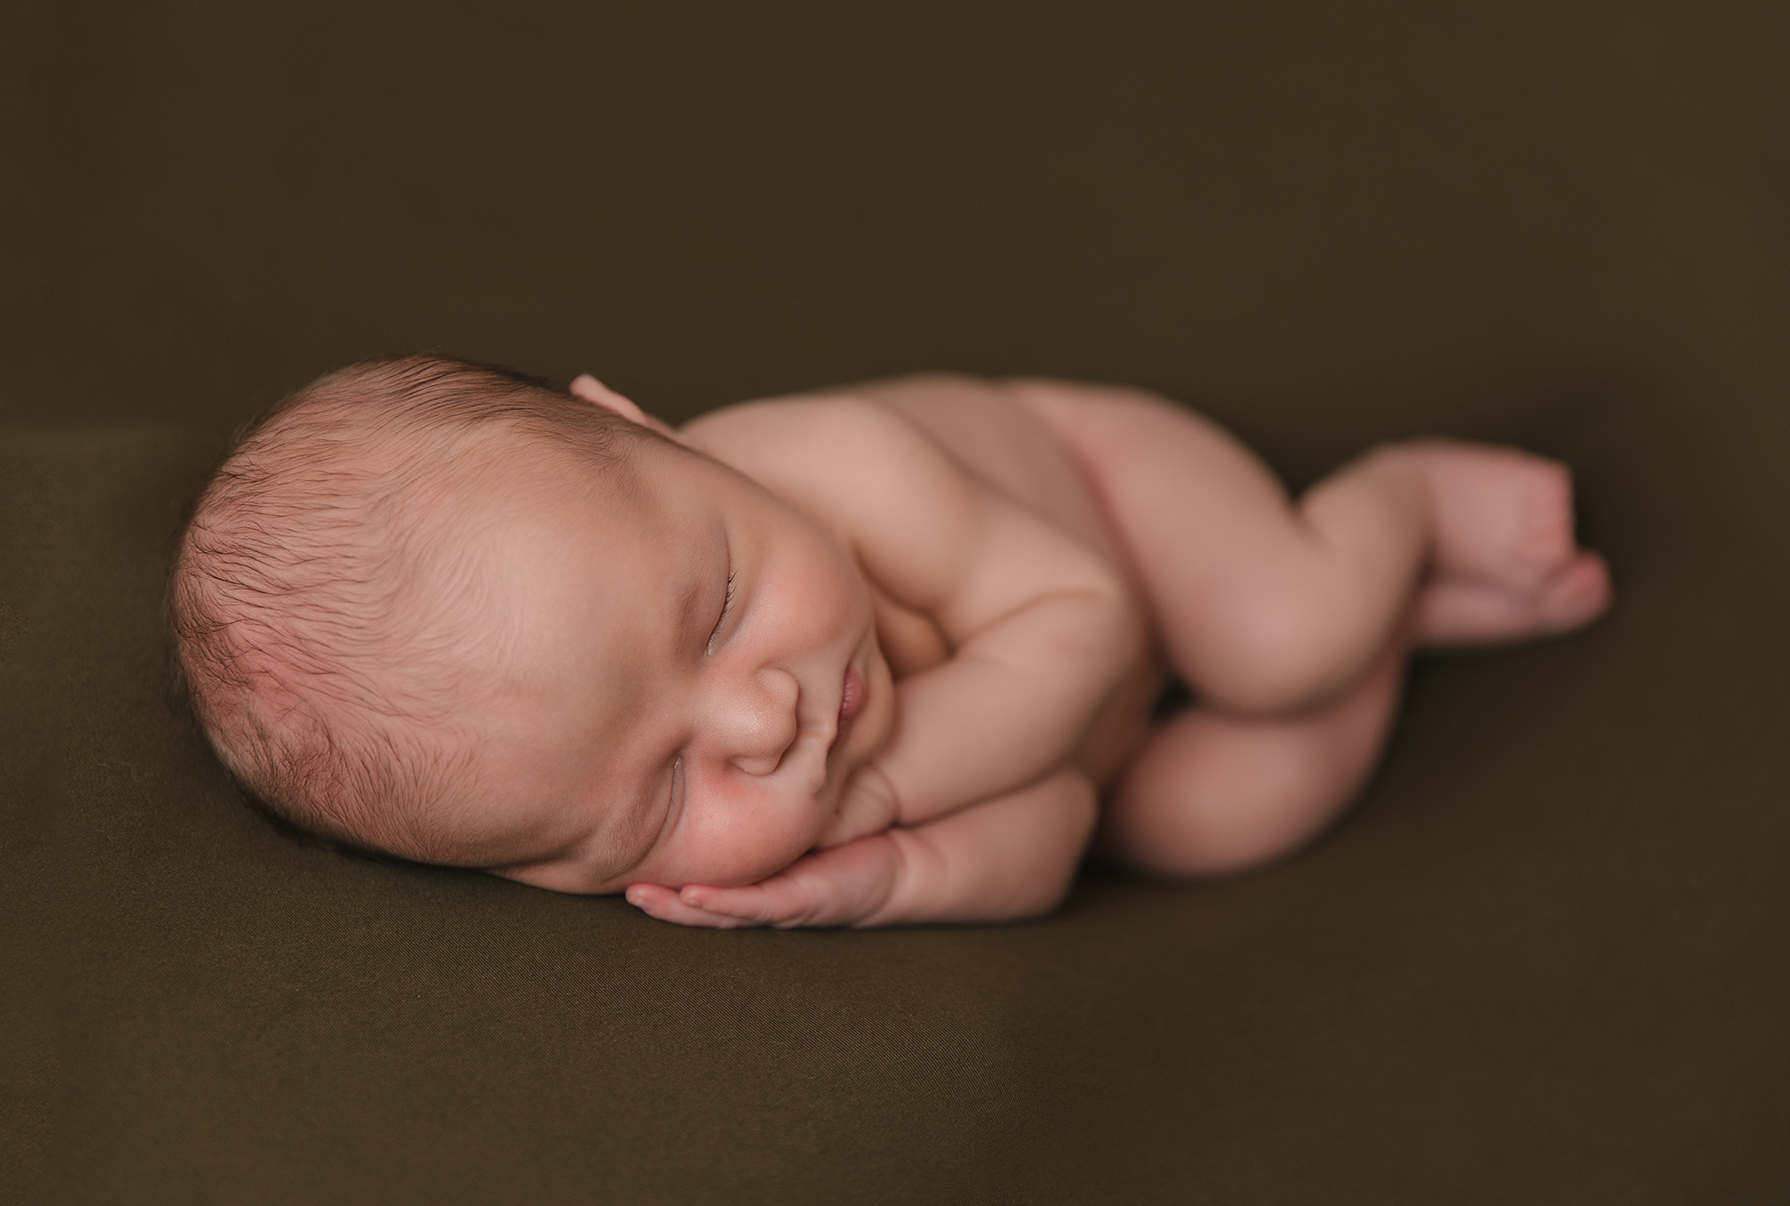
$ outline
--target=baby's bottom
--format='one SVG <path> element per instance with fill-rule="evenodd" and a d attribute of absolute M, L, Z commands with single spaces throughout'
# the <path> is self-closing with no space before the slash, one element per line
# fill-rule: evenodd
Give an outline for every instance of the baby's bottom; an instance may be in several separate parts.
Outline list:
<path fill-rule="evenodd" d="M 1606 609 L 1610 590 L 1603 562 L 1574 543 L 1570 481 L 1564 466 L 1513 450 L 1428 440 L 1375 449 L 1314 486 L 1295 505 L 1260 460 L 1222 429 L 1183 409 L 1134 391 L 1021 381 L 1014 387 L 1075 448 L 1112 522 L 1129 546 L 1172 665 L 1197 693 L 1200 705 L 1159 725 L 1114 792 L 1105 812 L 1099 846 L 1104 853 L 1165 874 L 1212 874 L 1245 868 L 1285 854 L 1324 828 L 1359 790 L 1373 767 L 1397 707 L 1405 659 L 1412 648 L 1514 641 L 1578 627 Z"/>

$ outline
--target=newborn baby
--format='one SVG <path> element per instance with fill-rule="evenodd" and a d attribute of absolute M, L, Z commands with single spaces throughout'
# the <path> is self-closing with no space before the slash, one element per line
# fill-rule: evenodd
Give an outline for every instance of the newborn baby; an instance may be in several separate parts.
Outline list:
<path fill-rule="evenodd" d="M 1017 919 L 1053 909 L 1087 851 L 1159 874 L 1203 876 L 1249 868 L 1295 850 L 1334 819 L 1367 779 L 1388 730 L 1412 649 L 1515 641 L 1579 628 L 1606 610 L 1611 592 L 1603 561 L 1576 546 L 1565 467 L 1514 450 L 1434 440 L 1376 447 L 1292 502 L 1253 454 L 1209 421 L 1141 391 L 1047 381 L 921 376 L 731 406 L 673 430 L 587 375 L 563 393 L 508 371 L 424 354 L 366 361 L 312 383 L 252 428 L 202 494 L 178 547 L 168 598 L 179 668 L 210 741 L 244 786 L 270 810 L 339 845 L 472 868 L 561 892 L 617 893 L 656 918 L 691 925 L 872 925 Z M 1165 683 L 1189 687 L 1193 704 L 1161 717 Z"/>

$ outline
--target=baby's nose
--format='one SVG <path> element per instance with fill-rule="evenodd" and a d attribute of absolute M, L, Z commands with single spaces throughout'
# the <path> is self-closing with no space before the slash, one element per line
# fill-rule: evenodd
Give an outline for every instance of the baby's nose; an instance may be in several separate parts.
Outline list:
<path fill-rule="evenodd" d="M 777 769 L 785 753 L 795 741 L 799 731 L 796 709 L 800 689 L 794 677 L 786 671 L 772 669 L 759 672 L 737 690 L 726 692 L 714 719 L 729 760 L 748 774 L 769 775 Z"/>

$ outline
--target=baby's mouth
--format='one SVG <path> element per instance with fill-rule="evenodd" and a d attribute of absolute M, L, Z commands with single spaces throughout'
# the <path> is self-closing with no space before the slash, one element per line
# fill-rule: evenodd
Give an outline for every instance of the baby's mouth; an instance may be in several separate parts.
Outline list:
<path fill-rule="evenodd" d="M 836 746 L 845 736 L 851 720 L 861 709 L 866 695 L 866 682 L 862 673 L 855 665 L 848 665 L 844 678 L 836 734 L 832 744 Z"/>

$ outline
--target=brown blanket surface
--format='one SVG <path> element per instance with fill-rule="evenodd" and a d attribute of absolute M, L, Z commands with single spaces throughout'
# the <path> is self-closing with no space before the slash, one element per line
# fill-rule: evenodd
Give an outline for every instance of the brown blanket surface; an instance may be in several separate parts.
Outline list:
<path fill-rule="evenodd" d="M 900 6 L 873 17 L 822 4 L 639 6 L 396 4 L 261 11 L 240 6 L 23 5 L 0 32 L 7 87 L 0 383 L 0 854 L 6 886 L 0 1200 L 94 1202 L 1779 1202 L 1790 1192 L 1790 625 L 1790 290 L 1790 183 L 1779 11 L 1606 14 L 1589 3 L 1455 19 L 1424 5 L 1247 7 Z M 1586 535 L 1616 566 L 1619 608 L 1592 631 L 1553 644 L 1421 662 L 1387 763 L 1348 822 L 1301 859 L 1212 887 L 1087 876 L 1059 916 L 1025 926 L 862 933 L 692 932 L 648 921 L 618 900 L 560 897 L 470 873 L 377 864 L 296 844 L 248 811 L 169 695 L 158 603 L 169 535 L 232 423 L 314 374 L 372 351 L 431 346 L 564 375 L 589 367 L 672 419 L 738 397 L 928 366 L 1125 379 L 1180 395 L 1237 427 L 1296 483 L 1375 438 L 1433 430 L 1522 443 L 1575 465 Z"/>

